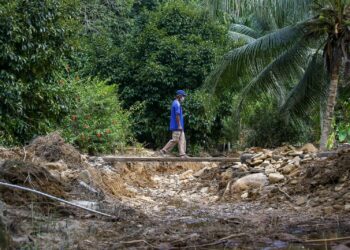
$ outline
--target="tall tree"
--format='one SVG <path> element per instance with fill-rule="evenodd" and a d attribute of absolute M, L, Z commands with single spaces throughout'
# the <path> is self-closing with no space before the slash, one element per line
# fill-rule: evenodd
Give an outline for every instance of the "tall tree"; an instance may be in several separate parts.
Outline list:
<path fill-rule="evenodd" d="M 249 1 L 241 0 L 231 7 L 231 12 L 236 17 L 253 8 L 259 9 L 260 15 L 270 16 L 277 25 L 284 17 L 278 13 L 282 9 L 282 13 L 288 13 L 294 23 L 271 32 L 261 37 L 255 38 L 247 30 L 242 28 L 242 33 L 252 38 L 249 43 L 228 53 L 219 67 L 209 78 L 209 82 L 214 86 L 232 83 L 248 75 L 254 76 L 243 90 L 241 105 L 245 98 L 263 93 L 269 93 L 280 97 L 283 101 L 281 105 L 281 113 L 297 115 L 304 114 L 312 106 L 318 104 L 325 98 L 324 111 L 322 119 L 320 146 L 321 150 L 325 149 L 331 128 L 339 81 L 341 72 L 349 72 L 340 70 L 349 60 L 350 32 L 350 5 L 349 0 L 317 0 L 313 1 L 289 0 L 276 1 L 264 0 Z M 282 95 L 285 84 L 292 81 L 296 82 L 295 86 L 285 99 Z M 286 20 L 281 23 L 288 23 Z"/>

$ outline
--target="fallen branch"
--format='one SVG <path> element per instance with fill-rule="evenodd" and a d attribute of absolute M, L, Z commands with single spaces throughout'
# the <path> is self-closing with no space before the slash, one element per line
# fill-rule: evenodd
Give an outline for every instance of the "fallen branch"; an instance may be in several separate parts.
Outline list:
<path fill-rule="evenodd" d="M 323 239 L 319 239 L 307 240 L 303 241 L 306 243 L 310 243 L 325 242 L 334 241 L 349 240 L 350 238 L 350 236 L 346 237 L 333 238 Z"/>
<path fill-rule="evenodd" d="M 140 243 L 144 243 L 154 248 L 158 248 L 157 247 L 151 244 L 145 240 L 134 240 L 130 241 L 122 241 L 119 243 L 124 244 L 131 244 Z"/>
<path fill-rule="evenodd" d="M 282 193 L 291 201 L 292 201 L 292 197 L 280 188 L 277 189 Z"/>
<path fill-rule="evenodd" d="M 241 234 L 232 234 L 223 238 L 220 239 L 212 243 L 205 244 L 199 245 L 189 246 L 185 247 L 181 247 L 181 249 L 196 248 L 211 246 L 217 245 L 222 243 L 226 240 L 237 237 L 245 236 L 248 234 L 244 233 L 239 233 Z"/>
<path fill-rule="evenodd" d="M 118 217 L 116 217 L 112 215 L 101 212 L 91 209 L 81 206 L 65 200 L 48 194 L 32 189 L 29 188 L 16 185 L 2 182 L 0 182 L 0 185 L 3 186 L 16 189 L 22 190 L 34 193 L 60 202 L 67 204 L 71 206 L 77 207 L 84 210 L 94 213 L 104 216 L 116 219 Z"/>

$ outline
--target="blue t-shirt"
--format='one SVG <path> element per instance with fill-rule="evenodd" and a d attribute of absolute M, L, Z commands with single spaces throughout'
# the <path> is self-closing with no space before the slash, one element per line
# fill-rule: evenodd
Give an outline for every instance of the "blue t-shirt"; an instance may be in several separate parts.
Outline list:
<path fill-rule="evenodd" d="M 176 115 L 180 115 L 180 122 L 183 130 L 184 128 L 184 123 L 182 109 L 181 105 L 177 99 L 175 99 L 172 104 L 171 109 L 170 126 L 170 130 L 173 131 L 178 130 L 178 126 L 176 120 Z"/>

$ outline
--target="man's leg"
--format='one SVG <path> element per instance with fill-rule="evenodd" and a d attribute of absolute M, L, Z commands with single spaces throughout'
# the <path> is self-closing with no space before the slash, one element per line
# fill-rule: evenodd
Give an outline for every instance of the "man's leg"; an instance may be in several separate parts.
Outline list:
<path fill-rule="evenodd" d="M 182 131 L 180 136 L 178 145 L 179 151 L 179 155 L 181 156 L 185 156 L 186 154 L 186 140 L 184 131 Z"/>
<path fill-rule="evenodd" d="M 181 131 L 173 131 L 172 134 L 172 139 L 165 145 L 161 151 L 166 152 L 164 153 L 170 152 L 177 143 L 179 143 L 179 140 L 181 136 Z"/>

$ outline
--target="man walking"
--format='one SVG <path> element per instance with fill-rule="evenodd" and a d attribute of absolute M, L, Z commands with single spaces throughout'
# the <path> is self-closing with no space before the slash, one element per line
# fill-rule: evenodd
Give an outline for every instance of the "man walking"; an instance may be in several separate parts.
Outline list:
<path fill-rule="evenodd" d="M 170 127 L 170 131 L 172 131 L 172 139 L 165 145 L 163 149 L 160 150 L 160 153 L 163 155 L 171 151 L 176 144 L 178 144 L 179 154 L 180 158 L 187 158 L 186 151 L 186 143 L 184 129 L 184 124 L 183 113 L 182 109 L 181 104 L 184 101 L 186 94 L 183 90 L 177 90 L 176 93 L 176 98 L 173 102 L 171 108 Z"/>

